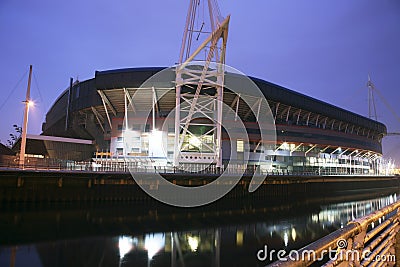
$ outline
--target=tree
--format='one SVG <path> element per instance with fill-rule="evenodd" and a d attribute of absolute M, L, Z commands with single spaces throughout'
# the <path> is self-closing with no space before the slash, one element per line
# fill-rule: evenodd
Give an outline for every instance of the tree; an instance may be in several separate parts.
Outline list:
<path fill-rule="evenodd" d="M 10 139 L 7 140 L 7 146 L 11 148 L 17 141 L 21 136 L 22 132 L 22 127 L 19 126 L 15 124 L 13 126 L 15 131 L 15 135 L 14 133 L 10 133 Z"/>

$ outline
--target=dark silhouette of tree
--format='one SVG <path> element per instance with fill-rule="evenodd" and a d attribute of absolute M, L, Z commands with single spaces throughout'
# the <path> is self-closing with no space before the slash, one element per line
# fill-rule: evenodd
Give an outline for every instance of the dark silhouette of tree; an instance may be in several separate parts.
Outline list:
<path fill-rule="evenodd" d="M 18 140 L 21 136 L 22 132 L 22 127 L 19 126 L 15 124 L 13 125 L 15 132 L 16 133 L 10 133 L 10 137 L 7 141 L 7 146 L 11 148 Z"/>

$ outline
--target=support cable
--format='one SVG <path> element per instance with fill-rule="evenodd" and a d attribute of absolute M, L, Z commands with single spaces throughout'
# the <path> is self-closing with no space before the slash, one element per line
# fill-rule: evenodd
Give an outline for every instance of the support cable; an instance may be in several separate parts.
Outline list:
<path fill-rule="evenodd" d="M 391 106 L 386 100 L 383 96 L 378 89 L 374 88 L 374 89 L 378 94 L 378 95 L 382 101 L 385 105 L 386 107 L 399 122 L 400 122 L 400 117 Z"/>
<path fill-rule="evenodd" d="M 15 91 L 19 85 L 25 77 L 28 71 L 25 71 L 25 73 L 23 75 L 14 87 L 6 98 L 0 106 L 0 111 L 3 108 L 8 101 L 11 96 Z"/>

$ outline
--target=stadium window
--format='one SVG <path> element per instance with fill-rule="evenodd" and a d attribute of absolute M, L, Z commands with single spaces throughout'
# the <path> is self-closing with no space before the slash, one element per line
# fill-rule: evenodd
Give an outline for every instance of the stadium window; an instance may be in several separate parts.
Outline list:
<path fill-rule="evenodd" d="M 244 152 L 244 141 L 240 139 L 238 139 L 237 142 L 237 152 Z"/>
<path fill-rule="evenodd" d="M 123 140 L 123 137 L 117 137 L 117 141 L 120 142 L 124 141 Z"/>
<path fill-rule="evenodd" d="M 138 147 L 133 147 L 135 148 L 131 148 L 131 152 L 134 153 L 140 153 L 140 148 Z"/>
<path fill-rule="evenodd" d="M 136 148 L 139 148 L 140 150 L 141 142 L 141 138 L 139 137 L 133 137 L 132 140 L 132 146 Z"/>
<path fill-rule="evenodd" d="M 122 131 L 123 127 L 123 125 L 122 124 L 118 124 L 117 129 L 118 131 Z"/>
<path fill-rule="evenodd" d="M 123 148 L 118 148 L 116 149 L 117 155 L 123 155 Z"/>

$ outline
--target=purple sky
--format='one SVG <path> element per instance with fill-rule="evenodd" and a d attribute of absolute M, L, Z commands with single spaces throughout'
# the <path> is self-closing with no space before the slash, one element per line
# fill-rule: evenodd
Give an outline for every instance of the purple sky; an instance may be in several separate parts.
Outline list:
<path fill-rule="evenodd" d="M 400 81 L 400 0 L 333 0 L 309 1 L 267 0 L 237 1 L 219 0 L 222 15 L 231 14 L 226 63 L 231 66 L 249 75 L 264 79 L 368 117 L 367 92 L 366 81 L 369 72 L 375 85 L 399 117 Z M 22 102 L 26 91 L 27 76 L 15 87 L 32 63 L 35 76 L 32 86 L 32 97 L 37 104 L 30 114 L 29 133 L 39 134 L 46 112 L 60 94 L 69 84 L 69 76 L 83 80 L 94 77 L 94 71 L 130 67 L 155 66 L 169 66 L 177 62 L 186 15 L 189 1 L 126 1 L 81 1 L 73 0 L 65 1 L 43 0 L 30 1 L 16 0 L 0 0 L 0 31 L 2 38 L 0 45 L 1 58 L 0 63 L 0 108 L 1 120 L 0 139 L 4 144 L 13 130 L 12 124 L 22 124 Z M 400 123 L 380 98 L 376 96 L 378 119 L 387 125 L 389 132 L 400 132 Z M 400 136 L 384 138 L 384 154 L 400 163 Z"/>

